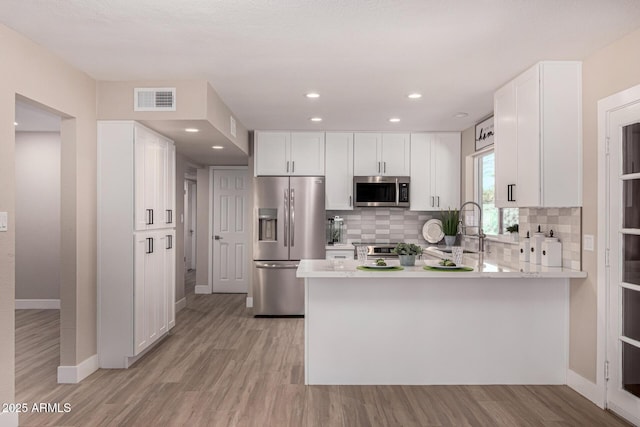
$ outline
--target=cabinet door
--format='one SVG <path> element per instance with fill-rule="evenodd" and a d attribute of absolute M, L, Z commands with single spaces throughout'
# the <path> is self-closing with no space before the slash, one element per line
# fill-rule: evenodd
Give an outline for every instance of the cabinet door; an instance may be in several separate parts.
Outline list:
<path fill-rule="evenodd" d="M 290 168 L 289 152 L 291 136 L 290 132 L 255 132 L 255 139 L 254 153 L 255 159 L 255 176 L 268 175 L 288 175 Z"/>
<path fill-rule="evenodd" d="M 135 180 L 135 218 L 136 230 L 144 230 L 152 228 L 158 219 L 157 205 L 158 175 L 157 165 L 158 159 L 156 136 L 142 126 L 136 125 L 134 128 L 135 160 L 134 158 Z"/>
<path fill-rule="evenodd" d="M 381 133 L 354 133 L 354 176 L 373 176 L 382 175 L 382 164 L 380 158 Z"/>
<path fill-rule="evenodd" d="M 388 176 L 410 176 L 410 138 L 408 133 L 382 133 L 381 152 L 382 174 Z"/>
<path fill-rule="evenodd" d="M 176 183 L 175 168 L 175 146 L 171 140 L 165 140 L 164 156 L 163 160 L 164 178 L 162 185 L 162 192 L 164 195 L 164 206 L 163 211 L 164 223 L 164 227 L 171 227 L 175 226 L 175 188 Z"/>
<path fill-rule="evenodd" d="M 540 206 L 541 177 L 540 172 L 540 102 L 539 67 L 533 67 L 515 80 L 517 123 L 517 205 L 521 207 L 531 207 Z"/>
<path fill-rule="evenodd" d="M 515 84 L 511 82 L 497 91 L 494 96 L 494 127 L 495 131 L 494 140 L 495 164 L 495 203 L 497 207 L 516 207 L 521 189 L 517 186 L 518 154 L 518 140 Z"/>
<path fill-rule="evenodd" d="M 175 326 L 175 300 L 176 272 L 175 267 L 176 263 L 175 244 L 175 231 L 171 229 L 166 235 L 166 243 L 164 251 L 163 270 L 164 268 L 164 284 L 163 289 L 167 296 L 166 297 L 167 323 L 169 330 Z"/>
<path fill-rule="evenodd" d="M 290 149 L 290 167 L 289 171 L 291 175 L 314 176 L 325 176 L 325 134 L 322 132 L 294 132 L 291 134 Z"/>
<path fill-rule="evenodd" d="M 325 143 L 325 155 L 327 160 L 325 171 L 325 183 L 326 187 L 325 194 L 325 210 L 353 210 L 353 171 L 354 167 L 353 160 L 353 133 L 327 133 Z"/>
<path fill-rule="evenodd" d="M 410 166 L 411 170 L 410 197 L 410 210 L 421 211 L 430 211 L 435 209 L 435 197 L 432 192 L 432 176 L 431 147 L 433 138 L 433 134 L 427 133 L 416 133 L 410 135 L 411 143 L 411 162 Z"/>
<path fill-rule="evenodd" d="M 135 250 L 134 255 L 135 261 L 133 305 L 134 309 L 134 355 L 138 354 L 158 338 L 157 294 L 159 262 L 158 261 L 158 241 L 156 232 L 140 232 L 135 235 Z"/>
<path fill-rule="evenodd" d="M 432 191 L 435 196 L 435 204 L 437 209 L 457 209 L 460 205 L 460 152 L 461 138 L 459 133 L 440 133 L 434 135 L 431 151 Z"/>
<path fill-rule="evenodd" d="M 167 273 L 167 265 L 169 261 L 169 257 L 167 252 L 172 252 L 170 246 L 173 239 L 171 233 L 163 232 L 157 236 L 158 245 L 155 249 L 157 253 L 159 263 L 157 275 L 157 279 L 154 284 L 155 304 L 153 308 L 157 324 L 158 338 L 168 331 L 169 319 L 169 287 Z"/>

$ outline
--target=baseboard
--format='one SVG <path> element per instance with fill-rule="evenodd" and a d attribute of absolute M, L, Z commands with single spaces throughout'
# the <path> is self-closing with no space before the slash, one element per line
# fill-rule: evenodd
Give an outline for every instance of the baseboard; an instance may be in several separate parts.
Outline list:
<path fill-rule="evenodd" d="M 195 288 L 195 294 L 211 294 L 211 291 L 209 287 L 205 285 L 196 285 Z"/>
<path fill-rule="evenodd" d="M 605 409 L 605 393 L 598 385 L 588 380 L 580 375 L 569 369 L 567 372 L 567 385 L 602 409 Z"/>
<path fill-rule="evenodd" d="M 75 366 L 58 366 L 58 383 L 63 384 L 73 384 L 78 383 L 93 373 L 98 370 L 98 356 L 97 353 Z"/>
<path fill-rule="evenodd" d="M 15 309 L 60 309 L 60 299 L 15 299 Z"/>
<path fill-rule="evenodd" d="M 247 297 L 246 300 L 246 307 L 248 308 L 252 308 L 253 306 L 253 298 L 251 297 Z"/>
<path fill-rule="evenodd" d="M 175 313 L 177 313 L 186 307 L 186 298 L 182 298 L 182 299 L 176 302 L 175 305 Z"/>
<path fill-rule="evenodd" d="M 0 410 L 0 427 L 17 427 L 19 424 L 19 416 L 18 412 L 1 412 Z"/>
<path fill-rule="evenodd" d="M 609 404 L 609 409 L 617 415 L 623 418 L 629 422 L 630 423 L 636 426 L 640 426 L 640 417 L 637 416 L 628 412 L 622 408 L 617 406 L 617 405 L 610 403 Z"/>

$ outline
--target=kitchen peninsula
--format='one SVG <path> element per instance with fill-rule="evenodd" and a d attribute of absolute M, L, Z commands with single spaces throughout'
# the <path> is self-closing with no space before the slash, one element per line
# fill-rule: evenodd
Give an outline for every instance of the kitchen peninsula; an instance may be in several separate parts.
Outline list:
<path fill-rule="evenodd" d="M 568 344 L 569 278 L 586 277 L 584 272 L 526 264 L 519 268 L 511 268 L 467 258 L 465 264 L 474 267 L 473 271 L 427 271 L 423 269 L 424 261 L 417 261 L 415 267 L 405 267 L 400 271 L 360 271 L 357 262 L 349 260 L 337 265 L 335 261 L 317 260 L 302 260 L 296 275 L 305 280 L 305 384 L 566 384 Z"/>

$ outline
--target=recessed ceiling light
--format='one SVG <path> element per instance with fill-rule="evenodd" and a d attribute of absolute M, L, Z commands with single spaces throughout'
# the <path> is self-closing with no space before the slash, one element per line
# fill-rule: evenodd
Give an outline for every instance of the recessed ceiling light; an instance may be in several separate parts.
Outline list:
<path fill-rule="evenodd" d="M 464 112 L 459 112 L 454 115 L 455 118 L 464 118 L 468 116 L 468 113 Z"/>
<path fill-rule="evenodd" d="M 400 118 L 394 117 L 390 118 L 389 117 L 389 122 L 395 123 L 400 122 Z"/>
<path fill-rule="evenodd" d="M 321 122 L 323 119 L 320 117 L 312 117 L 311 116 L 310 121 L 315 122 Z"/>
<path fill-rule="evenodd" d="M 212 145 L 212 149 L 214 149 L 218 150 L 223 149 L 223 146 L 218 145 L 214 145 L 213 147 Z"/>
<path fill-rule="evenodd" d="M 422 97 L 423 96 L 419 93 L 412 93 L 408 95 L 408 98 L 413 99 L 418 99 Z"/>
<path fill-rule="evenodd" d="M 199 129 L 195 128 L 185 128 L 185 132 L 194 133 L 195 133 L 199 132 Z"/>
<path fill-rule="evenodd" d="M 311 92 L 304 95 L 308 98 L 319 98 L 320 95 L 318 93 L 314 92 Z"/>
<path fill-rule="evenodd" d="M 18 126 L 18 122 L 14 122 L 14 126 Z"/>

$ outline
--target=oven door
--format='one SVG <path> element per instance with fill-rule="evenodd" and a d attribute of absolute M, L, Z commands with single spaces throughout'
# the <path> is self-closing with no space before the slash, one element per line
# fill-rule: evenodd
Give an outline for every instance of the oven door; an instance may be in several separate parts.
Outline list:
<path fill-rule="evenodd" d="M 388 177 L 374 176 L 370 177 L 356 176 L 354 179 L 354 185 L 355 207 L 393 207 L 398 206 L 398 179 L 395 177 Z"/>

